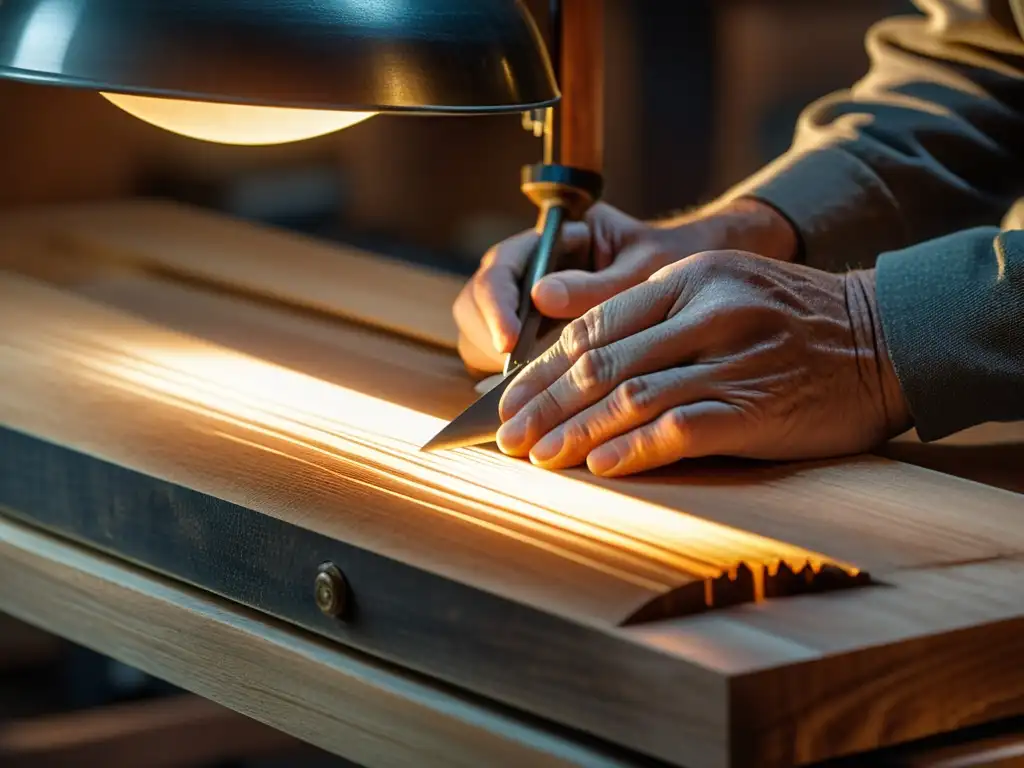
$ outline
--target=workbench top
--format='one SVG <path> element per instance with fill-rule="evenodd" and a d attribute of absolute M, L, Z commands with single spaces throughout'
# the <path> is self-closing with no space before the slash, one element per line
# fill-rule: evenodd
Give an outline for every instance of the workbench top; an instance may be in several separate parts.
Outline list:
<path fill-rule="evenodd" d="M 32 212 L 0 221 L 0 508 L 0 608 L 127 661 L 350 758 L 372 764 L 629 764 L 653 760 L 681 766 L 786 765 L 827 759 L 1024 712 L 1024 525 L 1024 427 L 988 425 L 931 446 L 905 436 L 874 456 L 790 465 L 703 461 L 624 481 L 597 480 L 582 470 L 550 474 L 482 448 L 428 456 L 415 448 L 475 396 L 455 355 L 449 308 L 457 280 L 172 206 L 137 203 Z M 313 599 L 317 574 L 328 561 L 341 571 L 347 610 L 325 614 Z M 778 577 L 781 563 L 808 576 L 822 568 L 871 574 L 873 585 L 805 582 Z M 460 740 L 453 757 L 437 748 Z"/>

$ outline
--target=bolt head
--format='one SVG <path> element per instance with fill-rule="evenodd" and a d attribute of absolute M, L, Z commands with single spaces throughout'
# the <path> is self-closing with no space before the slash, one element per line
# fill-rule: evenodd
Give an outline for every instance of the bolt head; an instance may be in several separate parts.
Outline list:
<path fill-rule="evenodd" d="M 348 587 L 345 579 L 340 570 L 332 563 L 325 563 L 319 567 L 314 586 L 314 595 L 317 606 L 324 615 L 336 618 L 341 617 L 346 607 Z"/>

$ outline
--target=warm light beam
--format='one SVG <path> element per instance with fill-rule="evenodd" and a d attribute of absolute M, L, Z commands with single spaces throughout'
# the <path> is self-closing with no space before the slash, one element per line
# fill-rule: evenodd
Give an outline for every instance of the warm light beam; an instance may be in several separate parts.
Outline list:
<path fill-rule="evenodd" d="M 185 343 L 172 347 L 120 342 L 105 349 L 74 357 L 79 367 L 91 369 L 109 382 L 134 389 L 250 433 L 255 445 L 267 437 L 291 443 L 323 471 L 367 483 L 377 492 L 400 496 L 424 508 L 510 535 L 601 570 L 614 570 L 619 577 L 648 588 L 717 578 L 744 563 L 773 571 L 783 562 L 797 570 L 806 563 L 816 570 L 827 560 L 819 554 L 615 492 L 478 448 L 432 454 L 420 452 L 417 447 L 440 428 L 441 419 L 242 354 Z"/>
<path fill-rule="evenodd" d="M 300 141 L 324 135 L 344 129 L 373 117 L 376 113 L 267 107 L 181 100 L 112 93 L 101 93 L 104 98 L 135 117 L 159 128 L 191 138 L 217 143 L 241 145 L 270 145 Z"/>

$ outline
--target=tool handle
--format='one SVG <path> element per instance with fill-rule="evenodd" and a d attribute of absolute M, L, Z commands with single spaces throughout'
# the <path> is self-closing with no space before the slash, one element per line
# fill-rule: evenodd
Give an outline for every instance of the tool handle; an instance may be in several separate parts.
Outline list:
<path fill-rule="evenodd" d="M 526 364 L 536 342 L 543 316 L 534 307 L 532 297 L 532 289 L 541 279 L 556 267 L 556 249 L 558 248 L 562 227 L 567 215 L 567 209 L 559 203 L 543 206 L 541 213 L 541 235 L 528 262 L 527 267 L 520 289 L 518 315 L 521 325 L 517 343 L 506 361 L 504 373 Z"/>

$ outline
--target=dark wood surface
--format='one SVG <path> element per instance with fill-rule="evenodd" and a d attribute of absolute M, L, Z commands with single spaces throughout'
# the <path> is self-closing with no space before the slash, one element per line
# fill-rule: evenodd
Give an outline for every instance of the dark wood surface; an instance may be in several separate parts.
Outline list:
<path fill-rule="evenodd" d="M 109 768 L 186 768 L 239 759 L 255 759 L 302 747 L 301 743 L 286 734 L 213 703 L 191 695 L 177 695 L 169 698 L 142 701 L 0 723 L 0 763 L 6 768 L 74 768 L 91 765 Z"/>

